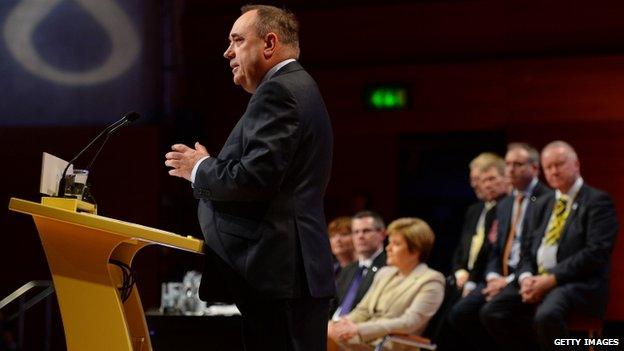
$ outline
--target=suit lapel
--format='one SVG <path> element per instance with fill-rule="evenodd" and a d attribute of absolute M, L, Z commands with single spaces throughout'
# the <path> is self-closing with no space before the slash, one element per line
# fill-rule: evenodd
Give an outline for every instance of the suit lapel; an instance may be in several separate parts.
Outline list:
<path fill-rule="evenodd" d="M 401 282 L 390 291 L 387 292 L 387 298 L 384 300 L 388 301 L 384 313 L 392 308 L 393 304 L 400 300 L 398 296 L 411 292 L 411 288 L 415 286 L 414 282 L 422 275 L 426 267 L 426 264 L 420 264 Z M 384 286 L 388 284 L 392 278 L 397 274 L 396 269 L 393 275 L 386 281 Z"/>
<path fill-rule="evenodd" d="M 374 276 L 381 267 L 385 266 L 386 256 L 383 250 L 373 261 L 365 276 L 364 276 L 360 285 L 357 292 L 357 298 L 360 299 L 364 296 L 370 287 L 374 278 Z"/>
<path fill-rule="evenodd" d="M 371 297 L 371 302 L 372 302 L 369 306 L 369 312 L 372 316 L 376 314 L 376 308 L 378 304 L 380 298 L 386 287 L 392 279 L 397 273 L 397 269 L 394 267 L 392 267 L 392 271 L 388 273 L 388 275 L 383 278 L 379 283 L 379 288 L 372 291 L 373 295 Z M 385 297 L 386 301 L 389 297 Z"/>
<path fill-rule="evenodd" d="M 551 217 L 555 202 L 556 202 L 556 198 L 554 194 L 552 194 L 547 201 L 542 213 L 543 217 L 539 227 L 537 229 L 537 234 L 533 243 L 533 252 L 536 256 L 540 247 Z"/>
<path fill-rule="evenodd" d="M 514 200 L 510 201 L 504 201 L 500 204 L 502 205 L 501 212 L 505 214 L 502 218 L 499 219 L 499 225 L 501 229 L 502 238 L 497 238 L 497 241 L 502 247 L 504 249 L 510 229 L 511 225 L 511 221 L 513 220 L 513 208 Z"/>
<path fill-rule="evenodd" d="M 358 268 L 358 265 L 356 260 L 355 263 L 353 263 L 349 266 L 344 269 L 342 274 L 344 274 L 344 279 L 341 279 L 341 284 L 337 288 L 338 292 L 338 296 L 343 296 L 343 299 L 353 279 Z"/>
<path fill-rule="evenodd" d="M 576 219 L 579 211 L 579 207 L 585 202 L 584 199 L 586 192 L 585 190 L 586 188 L 584 184 L 579 190 L 578 194 L 573 200 L 569 214 L 564 225 L 563 231 L 561 236 L 559 240 L 559 247 L 567 236 L 569 230 L 568 230 L 571 225 Z"/>

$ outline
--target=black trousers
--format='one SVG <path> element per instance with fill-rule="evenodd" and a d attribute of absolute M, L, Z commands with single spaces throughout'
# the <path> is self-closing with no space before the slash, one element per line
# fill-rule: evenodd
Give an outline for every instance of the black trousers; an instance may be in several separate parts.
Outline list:
<path fill-rule="evenodd" d="M 480 319 L 480 310 L 487 302 L 481 291 L 486 285 L 480 283 L 471 293 L 457 301 L 449 313 L 449 320 L 451 324 L 462 336 L 464 340 L 468 341 L 469 345 L 468 349 L 482 351 L 499 350 L 494 340 L 489 334 Z M 466 345 L 464 345 L 463 349 L 466 349 Z"/>
<path fill-rule="evenodd" d="M 577 297 L 572 289 L 566 285 L 555 288 L 547 294 L 539 304 L 523 304 L 517 283 L 511 283 L 503 291 L 481 309 L 480 316 L 481 320 L 489 332 L 496 340 L 500 347 L 509 350 L 534 350 L 538 349 L 545 350 L 555 350 L 554 338 L 568 338 L 569 332 L 566 326 L 566 317 L 571 310 Z"/>
<path fill-rule="evenodd" d="M 242 327 L 243 343 L 246 351 L 325 351 L 327 346 L 327 318 L 329 311 L 329 298 L 301 297 L 303 298 L 272 300 L 249 300 L 236 303 L 242 315 Z"/>

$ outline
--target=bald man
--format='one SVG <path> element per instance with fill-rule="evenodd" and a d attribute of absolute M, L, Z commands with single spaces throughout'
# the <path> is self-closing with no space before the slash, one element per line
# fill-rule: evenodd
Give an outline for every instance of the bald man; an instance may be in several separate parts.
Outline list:
<path fill-rule="evenodd" d="M 520 263 L 516 271 L 517 281 L 509 285 L 488 304 L 481 309 L 481 319 L 490 333 L 497 341 L 500 347 L 510 350 L 536 350 L 538 345 L 541 350 L 555 350 L 554 339 L 570 337 L 566 324 L 566 318 L 572 311 L 602 317 L 606 309 L 610 259 L 618 228 L 614 206 L 609 194 L 585 184 L 580 174 L 580 163 L 573 147 L 564 141 L 555 141 L 548 144 L 541 153 L 541 161 L 546 181 L 556 192 L 538 199 L 532 208 L 527 225 L 527 237 L 523 244 Z"/>

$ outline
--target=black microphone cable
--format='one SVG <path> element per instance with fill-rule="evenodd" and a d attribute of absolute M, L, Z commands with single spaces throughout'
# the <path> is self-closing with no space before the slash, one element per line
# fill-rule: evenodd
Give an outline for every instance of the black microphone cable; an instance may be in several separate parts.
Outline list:
<path fill-rule="evenodd" d="M 131 294 L 136 281 L 136 274 L 134 270 L 130 266 L 123 262 L 118 260 L 113 259 L 109 259 L 109 263 L 115 265 L 119 267 L 122 273 L 122 284 L 118 288 L 122 302 L 126 302 Z"/>

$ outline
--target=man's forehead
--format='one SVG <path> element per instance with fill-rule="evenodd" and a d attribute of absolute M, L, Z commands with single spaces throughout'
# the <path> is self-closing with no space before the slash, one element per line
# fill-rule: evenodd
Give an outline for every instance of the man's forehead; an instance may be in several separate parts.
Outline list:
<path fill-rule="evenodd" d="M 253 23 L 255 19 L 256 14 L 256 10 L 252 10 L 247 12 L 246 12 L 239 17 L 234 23 L 230 32 L 229 36 L 232 38 L 238 36 L 243 36 L 250 32 L 253 27 Z"/>
<path fill-rule="evenodd" d="M 505 159 L 517 159 L 519 158 L 524 159 L 529 157 L 529 155 L 527 151 L 521 148 L 514 148 L 516 149 L 509 150 L 506 155 Z"/>
<path fill-rule="evenodd" d="M 353 219 L 352 227 L 354 225 L 365 225 L 373 223 L 373 218 L 371 217 L 364 217 L 360 218 L 357 218 Z"/>
<path fill-rule="evenodd" d="M 496 166 L 492 166 L 484 170 L 482 170 L 481 175 L 482 176 L 486 177 L 494 175 L 500 175 L 498 170 Z"/>
<path fill-rule="evenodd" d="M 551 159 L 567 159 L 569 155 L 568 156 L 568 151 L 566 148 L 562 147 L 551 147 L 551 148 L 544 150 L 542 154 L 542 159 L 546 158 Z"/>

